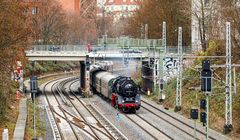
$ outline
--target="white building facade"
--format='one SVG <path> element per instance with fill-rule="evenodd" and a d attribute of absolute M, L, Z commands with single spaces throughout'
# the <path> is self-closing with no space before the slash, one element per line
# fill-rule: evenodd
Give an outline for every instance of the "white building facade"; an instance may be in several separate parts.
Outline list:
<path fill-rule="evenodd" d="M 98 5 L 99 9 L 97 14 L 98 16 L 102 16 L 104 11 L 104 16 L 112 16 L 114 21 L 115 22 L 116 22 L 122 18 L 126 18 L 131 16 L 134 11 L 139 8 L 140 2 L 139 4 L 139 0 L 99 0 Z"/>

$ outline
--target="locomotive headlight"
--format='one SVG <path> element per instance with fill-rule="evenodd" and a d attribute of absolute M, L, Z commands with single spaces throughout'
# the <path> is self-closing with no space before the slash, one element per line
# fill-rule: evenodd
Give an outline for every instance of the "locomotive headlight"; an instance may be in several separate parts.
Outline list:
<path fill-rule="evenodd" d="M 122 100 L 122 104 L 123 103 L 126 101 Z"/>
<path fill-rule="evenodd" d="M 138 100 L 137 100 L 134 102 L 138 103 Z"/>

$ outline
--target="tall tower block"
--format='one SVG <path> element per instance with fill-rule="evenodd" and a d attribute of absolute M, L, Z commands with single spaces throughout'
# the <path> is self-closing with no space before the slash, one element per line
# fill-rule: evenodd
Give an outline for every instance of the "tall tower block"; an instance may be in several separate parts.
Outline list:
<path fill-rule="evenodd" d="M 76 13 L 79 13 L 80 11 L 80 0 L 74 0 L 74 9 Z"/>

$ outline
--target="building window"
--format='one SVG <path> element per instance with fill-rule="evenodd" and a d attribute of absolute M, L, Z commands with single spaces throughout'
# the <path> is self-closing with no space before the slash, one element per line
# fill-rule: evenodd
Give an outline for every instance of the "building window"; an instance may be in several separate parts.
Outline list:
<path fill-rule="evenodd" d="M 33 7 L 32 10 L 32 14 L 34 15 L 38 13 L 38 7 Z"/>

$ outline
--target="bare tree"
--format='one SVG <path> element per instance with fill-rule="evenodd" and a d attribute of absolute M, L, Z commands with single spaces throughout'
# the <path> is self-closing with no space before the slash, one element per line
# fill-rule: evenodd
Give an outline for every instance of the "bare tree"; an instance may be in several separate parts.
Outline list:
<path fill-rule="evenodd" d="M 191 9 L 186 9 L 189 10 L 192 12 L 192 20 L 193 28 L 192 30 L 193 34 L 192 34 L 194 38 L 193 45 L 201 45 L 203 51 L 206 51 L 208 46 L 208 41 L 215 38 L 216 36 L 216 31 L 220 25 L 218 25 L 218 18 L 219 16 L 217 12 L 218 8 L 218 4 L 216 0 L 192 0 L 192 2 L 188 1 L 192 4 Z"/>
<path fill-rule="evenodd" d="M 191 26 L 190 12 L 187 12 L 183 10 L 187 6 L 189 6 L 188 9 L 190 9 L 191 5 L 184 5 L 185 0 L 156 0 L 152 1 L 148 0 L 150 1 L 143 1 L 141 6 L 140 7 L 134 14 L 132 19 L 130 20 L 129 25 L 126 30 L 127 30 L 129 35 L 135 37 L 140 37 L 141 35 L 141 31 L 142 25 L 148 24 L 149 30 L 149 38 L 160 38 L 161 36 L 161 31 L 162 33 L 160 26 L 163 22 L 163 21 L 167 22 L 167 38 L 168 42 L 167 42 L 169 46 L 176 46 L 177 44 L 177 30 L 179 26 L 183 27 L 183 43 L 185 46 L 190 45 L 191 39 L 191 33 L 190 24 Z"/>
<path fill-rule="evenodd" d="M 240 45 L 239 43 L 240 27 L 240 16 L 239 18 L 240 12 L 240 2 L 237 0 L 219 0 L 220 4 L 221 8 L 222 7 L 219 11 L 221 14 L 222 21 L 222 25 L 224 25 L 226 21 L 231 22 L 232 30 L 232 40 L 234 47 L 238 47 Z"/>
<path fill-rule="evenodd" d="M 33 25 L 35 32 L 36 38 L 35 36 L 35 41 L 39 43 L 40 42 L 43 44 L 64 44 L 68 42 L 66 35 L 67 33 L 68 28 L 68 24 L 65 12 L 64 11 L 58 1 L 54 0 L 48 1 L 50 0 L 42 0 L 41 2 L 42 4 L 40 8 L 39 13 L 38 12 L 34 18 L 33 16 Z"/>

